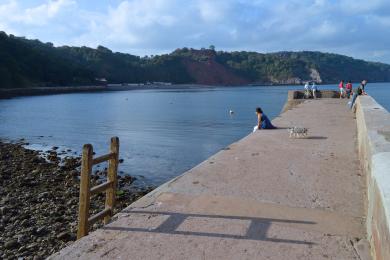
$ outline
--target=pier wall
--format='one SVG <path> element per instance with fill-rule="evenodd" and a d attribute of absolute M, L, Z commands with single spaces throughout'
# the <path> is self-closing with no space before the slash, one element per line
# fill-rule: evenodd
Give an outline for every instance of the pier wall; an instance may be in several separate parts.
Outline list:
<path fill-rule="evenodd" d="M 294 107 L 308 99 L 304 99 L 304 90 L 294 90 L 292 91 L 288 91 L 288 97 L 286 102 L 282 110 L 282 112 L 284 112 Z M 316 94 L 317 98 L 337 98 L 339 97 L 339 93 L 338 91 L 330 90 L 321 90 L 316 92 L 318 93 Z"/>
<path fill-rule="evenodd" d="M 355 109 L 357 125 L 358 139 L 358 146 L 361 165 L 367 176 L 367 220 L 366 224 L 368 237 L 371 245 L 372 256 L 376 259 L 390 259 L 390 163 L 390 115 L 388 111 L 377 103 L 371 96 L 360 96 L 357 100 Z"/>

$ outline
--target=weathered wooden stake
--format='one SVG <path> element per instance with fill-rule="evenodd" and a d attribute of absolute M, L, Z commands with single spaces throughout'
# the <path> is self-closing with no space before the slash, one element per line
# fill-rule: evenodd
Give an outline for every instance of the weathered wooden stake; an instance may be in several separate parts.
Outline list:
<path fill-rule="evenodd" d="M 115 201 L 117 181 L 117 173 L 119 158 L 119 138 L 117 137 L 112 137 L 111 140 L 110 149 L 110 153 L 114 154 L 113 158 L 109 159 L 108 170 L 107 181 L 112 183 L 112 185 L 106 190 L 106 194 L 105 209 L 110 209 L 110 214 L 104 218 L 104 224 L 108 224 L 108 223 L 110 219 L 113 214 L 114 207 L 115 205 Z"/>
<path fill-rule="evenodd" d="M 77 235 L 77 239 L 87 235 L 89 231 L 89 227 L 88 220 L 89 216 L 90 198 L 90 178 L 92 170 L 93 160 L 92 162 L 93 154 L 93 147 L 89 144 L 85 144 L 83 147 L 82 158 L 81 173 L 79 203 L 78 231 Z"/>
<path fill-rule="evenodd" d="M 104 218 L 104 223 L 107 224 L 112 216 L 115 204 L 115 200 L 117 181 L 117 173 L 119 161 L 119 137 L 111 137 L 110 153 L 93 159 L 93 147 L 89 144 L 84 145 L 83 150 L 81 172 L 80 189 L 78 227 L 77 240 L 89 234 L 89 227 L 98 221 Z M 98 164 L 105 161 L 108 161 L 108 167 L 107 182 L 101 184 L 96 186 L 91 189 L 90 184 L 90 179 L 93 165 Z M 89 218 L 90 197 L 95 194 L 101 193 L 106 191 L 105 209 L 102 211 L 90 217 Z"/>

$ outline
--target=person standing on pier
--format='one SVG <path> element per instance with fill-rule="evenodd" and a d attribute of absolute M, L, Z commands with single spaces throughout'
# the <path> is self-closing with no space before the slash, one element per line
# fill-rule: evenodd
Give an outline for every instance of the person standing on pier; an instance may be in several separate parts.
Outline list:
<path fill-rule="evenodd" d="M 345 89 L 346 91 L 346 95 L 348 99 L 349 99 L 352 92 L 353 87 L 350 79 L 346 85 Z"/>
<path fill-rule="evenodd" d="M 317 95 L 316 97 L 317 91 L 318 90 L 316 85 L 314 81 L 312 82 L 312 86 L 311 86 L 313 98 L 316 99 Z"/>
<path fill-rule="evenodd" d="M 307 81 L 304 86 L 304 96 L 306 99 L 310 98 L 310 89 L 309 82 Z"/>
<path fill-rule="evenodd" d="M 254 128 L 253 132 L 257 131 L 255 130 L 266 129 L 273 129 L 277 128 L 273 125 L 272 124 L 268 117 L 265 115 L 260 107 L 258 107 L 256 108 L 256 112 L 258 119 L 258 123 Z"/>
<path fill-rule="evenodd" d="M 360 85 L 362 89 L 362 93 L 363 95 L 367 95 L 365 91 L 365 87 L 367 83 L 367 80 L 363 80 Z"/>
<path fill-rule="evenodd" d="M 341 80 L 339 84 L 340 99 L 343 98 L 344 98 L 344 80 Z"/>

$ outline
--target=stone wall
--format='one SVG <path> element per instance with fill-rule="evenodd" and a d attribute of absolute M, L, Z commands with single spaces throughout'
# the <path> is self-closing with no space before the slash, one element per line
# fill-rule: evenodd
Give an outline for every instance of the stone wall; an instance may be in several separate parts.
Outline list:
<path fill-rule="evenodd" d="M 304 90 L 291 90 L 293 91 L 288 91 L 288 98 L 282 110 L 282 112 L 284 112 L 307 100 L 307 99 L 304 98 Z M 338 91 L 330 90 L 320 90 L 318 91 L 317 92 L 317 98 L 339 98 L 339 93 Z"/>
<path fill-rule="evenodd" d="M 368 240 L 370 241 L 372 254 L 374 259 L 390 259 L 390 186 L 390 115 L 388 111 L 377 103 L 371 96 L 361 96 L 357 99 L 355 109 L 358 133 L 358 145 L 360 160 L 367 177 L 367 226 Z"/>
<path fill-rule="evenodd" d="M 316 96 L 318 98 L 339 98 L 339 92 L 334 90 L 318 90 Z M 294 90 L 288 92 L 288 100 L 293 99 L 304 99 L 304 90 Z"/>

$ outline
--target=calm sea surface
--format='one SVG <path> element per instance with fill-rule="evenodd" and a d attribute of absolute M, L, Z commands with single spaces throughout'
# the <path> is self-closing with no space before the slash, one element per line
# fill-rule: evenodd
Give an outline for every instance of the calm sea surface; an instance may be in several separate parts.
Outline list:
<path fill-rule="evenodd" d="M 196 165 L 221 149 L 249 134 L 256 123 L 255 107 L 260 106 L 270 118 L 276 117 L 280 112 L 287 98 L 287 90 L 297 89 L 297 86 L 272 87 L 263 87 L 209 88 L 181 90 L 138 90 L 118 92 L 71 94 L 15 98 L 8 100 L 0 100 L 0 138 L 10 140 L 25 138 L 33 149 L 42 149 L 60 145 L 61 149 L 71 149 L 79 154 L 84 143 L 92 143 L 98 155 L 108 151 L 110 136 L 119 136 L 121 145 L 120 156 L 125 162 L 119 166 L 121 171 L 139 177 L 138 184 L 157 185 L 177 176 Z M 367 84 L 366 91 L 390 111 L 390 83 Z M 336 84 L 319 87 L 325 89 L 337 89 Z M 233 110 L 234 114 L 230 115 L 228 110 Z"/>

